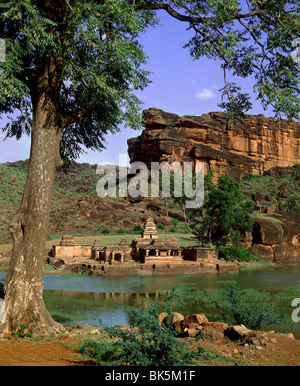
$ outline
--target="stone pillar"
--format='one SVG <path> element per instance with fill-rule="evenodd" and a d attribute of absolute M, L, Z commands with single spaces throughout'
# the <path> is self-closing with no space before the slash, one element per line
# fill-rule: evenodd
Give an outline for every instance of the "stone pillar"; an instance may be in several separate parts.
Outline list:
<path fill-rule="evenodd" d="M 157 248 L 155 251 L 155 256 L 159 256 L 159 250 Z"/>
<path fill-rule="evenodd" d="M 146 256 L 149 256 L 149 250 L 146 250 Z"/>

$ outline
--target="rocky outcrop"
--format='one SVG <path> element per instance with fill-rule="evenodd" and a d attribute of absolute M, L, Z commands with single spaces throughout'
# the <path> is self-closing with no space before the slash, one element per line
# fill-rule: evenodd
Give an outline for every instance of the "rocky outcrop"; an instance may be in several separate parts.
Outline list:
<path fill-rule="evenodd" d="M 300 257 L 300 215 L 295 215 L 283 213 L 279 213 L 268 216 L 264 216 L 264 218 L 255 218 L 254 228 L 251 239 L 247 241 L 251 243 L 248 248 L 254 255 L 262 259 L 274 262 L 278 262 L 299 261 Z"/>
<path fill-rule="evenodd" d="M 128 151 L 131 162 L 140 161 L 146 163 L 150 169 L 151 162 L 174 161 L 203 161 L 206 168 L 214 168 L 216 177 L 227 174 L 238 179 L 248 174 L 260 175 L 272 168 L 278 166 L 284 167 L 300 163 L 300 123 L 294 123 L 286 120 L 278 121 L 273 118 L 267 118 L 262 115 L 247 115 L 243 124 L 227 120 L 227 114 L 220 112 L 213 112 L 199 116 L 192 116 L 186 115 L 181 117 L 175 114 L 165 112 L 157 108 L 151 108 L 144 111 L 145 128 L 140 136 L 128 140 Z"/>
<path fill-rule="evenodd" d="M 217 343 L 228 342 L 239 342 L 239 344 L 248 345 L 253 345 L 262 350 L 262 346 L 266 346 L 271 343 L 277 343 L 277 339 L 284 336 L 285 339 L 294 339 L 293 334 L 282 335 L 273 331 L 258 331 L 249 329 L 242 324 L 240 325 L 229 325 L 223 322 L 210 322 L 204 314 L 196 314 L 184 316 L 184 315 L 177 313 L 173 313 L 170 315 L 164 312 L 159 315 L 159 322 L 162 327 L 167 326 L 172 327 L 178 336 L 184 336 L 189 338 L 200 337 L 200 339 L 211 339 Z M 174 319 L 173 314 L 177 314 Z"/>

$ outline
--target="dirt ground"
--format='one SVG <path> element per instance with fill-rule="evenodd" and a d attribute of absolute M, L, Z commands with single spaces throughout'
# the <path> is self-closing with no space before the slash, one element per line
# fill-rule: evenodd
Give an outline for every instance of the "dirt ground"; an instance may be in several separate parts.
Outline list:
<path fill-rule="evenodd" d="M 56 338 L 4 338 L 0 339 L 0 366 L 95 366 L 94 362 L 81 356 L 77 350 L 86 339 L 97 339 L 97 334 L 91 334 L 92 330 L 91 328 L 86 329 L 82 328 L 76 331 Z M 219 343 L 208 341 L 201 341 L 200 344 L 205 348 L 207 352 L 216 353 L 219 359 L 215 357 L 211 360 L 199 360 L 199 366 L 232 366 L 236 365 L 245 366 L 300 366 L 300 340 L 287 338 L 280 334 L 276 334 L 276 343 L 270 343 L 263 347 L 251 345 L 243 345 L 226 341 Z"/>

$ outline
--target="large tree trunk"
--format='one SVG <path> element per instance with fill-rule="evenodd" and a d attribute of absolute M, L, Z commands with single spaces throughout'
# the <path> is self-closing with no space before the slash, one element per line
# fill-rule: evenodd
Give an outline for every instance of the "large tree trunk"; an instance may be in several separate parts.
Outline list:
<path fill-rule="evenodd" d="M 33 114 L 30 159 L 28 174 L 21 205 L 17 213 L 11 221 L 10 230 L 13 240 L 13 249 L 11 261 L 7 274 L 5 284 L 5 318 L 0 325 L 0 334 L 7 335 L 23 324 L 29 325 L 29 332 L 37 335 L 51 333 L 56 333 L 62 330 L 62 326 L 54 321 L 46 309 L 43 299 L 43 271 L 45 251 L 45 244 L 50 214 L 51 200 L 54 180 L 61 163 L 59 148 L 62 129 L 63 126 L 55 105 L 48 96 L 40 96 L 33 106 Z"/>

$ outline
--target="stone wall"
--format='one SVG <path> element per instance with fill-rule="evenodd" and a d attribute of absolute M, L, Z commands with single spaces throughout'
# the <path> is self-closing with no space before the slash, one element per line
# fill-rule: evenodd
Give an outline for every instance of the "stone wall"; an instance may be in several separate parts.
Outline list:
<path fill-rule="evenodd" d="M 218 259 L 218 251 L 217 249 L 209 248 L 184 248 L 182 252 L 183 261 L 184 260 L 196 261 L 199 259 Z"/>
<path fill-rule="evenodd" d="M 52 248 L 52 256 L 56 257 L 57 258 L 71 258 L 80 257 L 91 258 L 92 252 L 92 245 L 85 245 L 87 246 L 81 245 L 74 245 L 66 246 L 58 245 L 54 245 Z"/>

